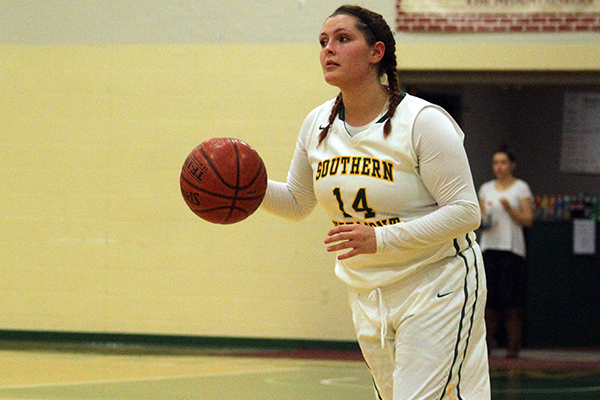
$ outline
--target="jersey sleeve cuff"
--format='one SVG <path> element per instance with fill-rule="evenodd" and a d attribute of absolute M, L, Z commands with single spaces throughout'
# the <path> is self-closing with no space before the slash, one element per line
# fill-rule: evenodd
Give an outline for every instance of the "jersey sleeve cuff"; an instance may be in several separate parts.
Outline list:
<path fill-rule="evenodd" d="M 375 227 L 375 232 L 377 245 L 377 249 L 376 252 L 378 253 L 382 253 L 385 251 L 384 246 L 383 233 L 383 229 L 380 227 Z"/>

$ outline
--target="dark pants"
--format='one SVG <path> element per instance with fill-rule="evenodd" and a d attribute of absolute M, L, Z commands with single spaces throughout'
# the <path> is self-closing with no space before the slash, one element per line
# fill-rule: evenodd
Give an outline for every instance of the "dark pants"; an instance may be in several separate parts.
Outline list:
<path fill-rule="evenodd" d="M 526 300 L 526 268 L 524 258 L 507 251 L 486 250 L 483 255 L 487 279 L 488 295 L 485 314 L 488 346 L 490 350 L 495 347 L 498 325 L 502 315 L 505 319 L 507 342 L 507 357 L 513 358 L 518 356 L 521 344 L 523 321 L 523 312 Z"/>
<path fill-rule="evenodd" d="M 526 287 L 527 277 L 526 272 L 525 259 L 508 251 L 486 250 L 483 254 L 484 264 L 486 273 L 488 293 L 487 304 L 487 308 L 498 310 L 502 310 L 518 308 L 524 308 L 526 300 Z"/>

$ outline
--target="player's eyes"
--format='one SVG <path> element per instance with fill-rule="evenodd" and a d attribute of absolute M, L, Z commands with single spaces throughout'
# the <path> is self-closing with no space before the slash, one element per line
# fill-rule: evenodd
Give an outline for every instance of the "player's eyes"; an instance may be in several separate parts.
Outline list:
<path fill-rule="evenodd" d="M 337 42 L 341 43 L 345 43 L 351 41 L 351 39 L 349 36 L 345 35 L 341 35 L 339 36 L 334 38 Z M 327 46 L 329 42 L 330 41 L 326 38 L 323 38 L 319 39 L 320 46 L 323 48 Z"/>

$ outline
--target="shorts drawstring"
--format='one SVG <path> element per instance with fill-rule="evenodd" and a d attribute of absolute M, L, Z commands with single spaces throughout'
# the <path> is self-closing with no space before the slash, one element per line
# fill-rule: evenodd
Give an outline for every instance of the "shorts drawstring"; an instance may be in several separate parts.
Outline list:
<path fill-rule="evenodd" d="M 385 347 L 385 340 L 387 336 L 388 330 L 388 315 L 383 298 L 382 292 L 380 288 L 376 288 L 378 289 L 372 291 L 369 295 L 369 299 L 372 301 L 377 301 L 379 308 L 379 315 L 381 322 L 381 328 L 380 332 L 381 338 L 381 348 L 384 349 Z"/>

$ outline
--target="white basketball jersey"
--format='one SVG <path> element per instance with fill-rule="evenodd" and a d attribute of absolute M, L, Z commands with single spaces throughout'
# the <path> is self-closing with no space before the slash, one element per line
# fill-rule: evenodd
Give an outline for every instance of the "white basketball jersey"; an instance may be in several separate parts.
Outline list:
<path fill-rule="evenodd" d="M 328 124 L 328 118 L 334 101 L 329 101 L 316 109 L 312 127 L 307 132 L 304 142 L 308 159 L 313 171 L 314 191 L 319 202 L 326 210 L 335 225 L 360 223 L 378 227 L 402 223 L 430 213 L 438 208 L 436 201 L 424 185 L 419 175 L 419 166 L 412 139 L 413 124 L 418 113 L 425 107 L 438 107 L 421 99 L 406 94 L 391 121 L 392 130 L 388 138 L 383 137 L 384 118 L 363 131 L 351 137 L 346 129 L 344 121 L 338 117 L 333 124 L 326 139 L 318 146 L 318 136 L 323 127 Z M 361 255 L 336 263 L 336 274 L 350 286 L 360 289 L 371 289 L 395 283 L 420 266 L 456 254 L 455 244 L 451 242 L 391 253 L 382 253 Z M 461 249 L 468 247 L 464 236 L 460 244 Z M 458 135 L 462 138 L 462 133 L 456 124 Z"/>

